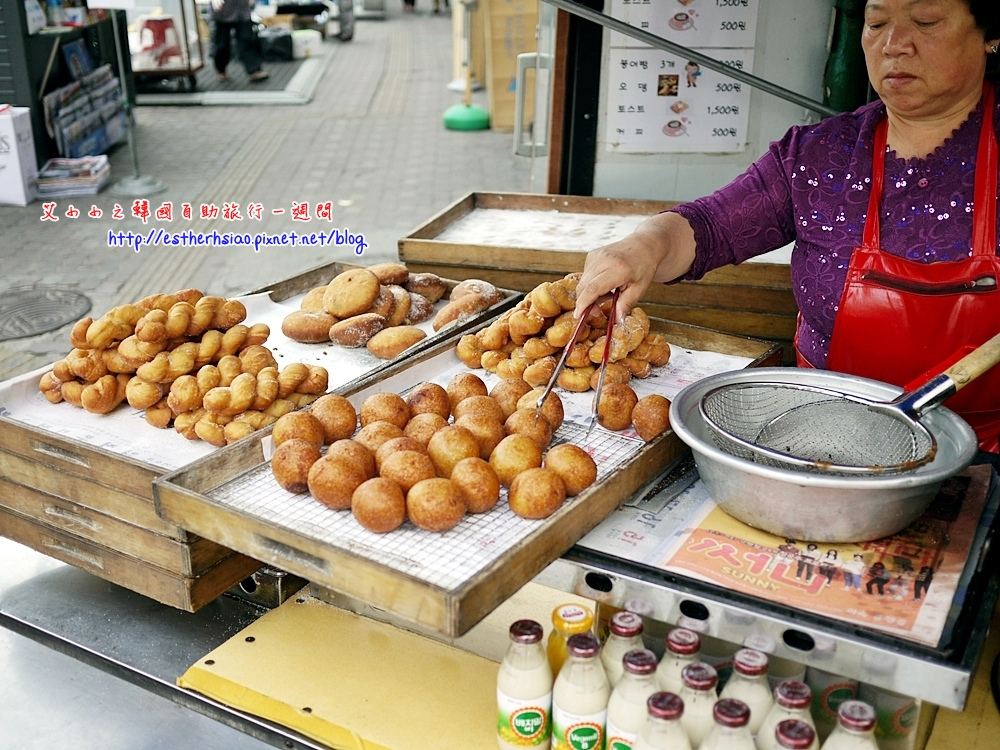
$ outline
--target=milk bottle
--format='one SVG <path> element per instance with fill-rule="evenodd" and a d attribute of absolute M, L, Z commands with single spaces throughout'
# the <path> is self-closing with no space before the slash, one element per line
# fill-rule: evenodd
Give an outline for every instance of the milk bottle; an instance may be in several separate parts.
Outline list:
<path fill-rule="evenodd" d="M 740 700 L 748 706 L 751 712 L 749 723 L 750 735 L 756 735 L 763 721 L 773 704 L 771 690 L 767 681 L 768 658 L 764 653 L 743 647 L 735 653 L 733 659 L 733 672 L 729 680 L 721 692 L 720 698 L 730 698 Z"/>
<path fill-rule="evenodd" d="M 776 726 L 774 734 L 775 747 L 781 750 L 818 750 L 819 744 L 815 731 L 812 726 L 801 720 L 795 719 L 785 719 Z M 758 741 L 758 748 L 761 746 Z"/>
<path fill-rule="evenodd" d="M 685 666 L 699 661 L 700 638 L 696 632 L 685 628 L 674 628 L 667 635 L 665 641 L 665 651 L 662 659 L 657 667 L 656 678 L 660 690 L 679 694 L 682 687 L 681 672 Z"/>
<path fill-rule="evenodd" d="M 623 671 L 622 659 L 627 652 L 634 649 L 643 649 L 643 620 L 639 615 L 626 611 L 618 611 L 610 618 L 608 638 L 602 647 L 601 656 L 601 661 L 609 680 L 610 685 L 613 689 L 622 677 Z"/>
<path fill-rule="evenodd" d="M 714 725 L 706 738 L 700 745 L 701 750 L 756 750 L 749 728 L 751 711 L 748 705 L 737 699 L 722 698 L 714 705 L 713 710 Z"/>
<path fill-rule="evenodd" d="M 630 750 L 646 720 L 647 714 L 647 700 L 657 689 L 655 675 L 657 661 L 654 652 L 644 649 L 634 649 L 627 652 L 622 659 L 623 669 L 623 677 L 613 689 L 609 700 L 606 733 L 608 750 Z"/>
<path fill-rule="evenodd" d="M 874 708 L 868 704 L 857 700 L 850 700 L 840 704 L 838 711 L 838 723 L 822 746 L 822 750 L 879 750 L 874 735 L 874 730 L 876 723 L 876 714 Z"/>
<path fill-rule="evenodd" d="M 686 666 L 682 671 L 682 688 L 680 696 L 684 703 L 684 711 L 680 721 L 688 737 L 692 748 L 698 748 L 714 726 L 713 708 L 717 700 L 715 690 L 718 679 L 717 671 L 710 665 L 700 662 Z"/>
<path fill-rule="evenodd" d="M 774 691 L 774 704 L 765 717 L 757 733 L 757 742 L 758 750 L 774 750 L 776 746 L 775 730 L 779 723 L 786 720 L 801 720 L 815 730 L 810 708 L 812 700 L 811 690 L 805 683 L 794 680 L 786 680 L 778 685 Z"/>
<path fill-rule="evenodd" d="M 552 735 L 552 750 L 599 750 L 603 748 L 610 687 L 599 657 L 600 643 L 594 634 L 587 632 L 571 635 L 567 641 L 567 659 L 556 679 L 553 692 Z"/>
<path fill-rule="evenodd" d="M 519 620 L 512 624 L 509 631 L 511 643 L 499 669 L 497 683 L 498 720 L 497 725 L 499 750 L 516 750 L 522 748 L 548 750 L 550 746 L 553 676 L 544 650 L 541 644 L 543 633 L 541 625 L 533 620 Z"/>
<path fill-rule="evenodd" d="M 647 701 L 647 719 L 632 747 L 632 750 L 691 750 L 691 745 L 681 723 L 681 718 L 684 711 L 684 704 L 680 697 L 673 693 L 660 691 L 651 695 Z"/>

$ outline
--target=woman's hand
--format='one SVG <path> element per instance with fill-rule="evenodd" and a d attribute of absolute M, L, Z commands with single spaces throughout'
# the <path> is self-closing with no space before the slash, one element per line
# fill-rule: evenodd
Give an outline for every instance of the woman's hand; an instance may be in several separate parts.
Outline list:
<path fill-rule="evenodd" d="M 665 212 L 648 218 L 628 237 L 590 252 L 586 259 L 583 273 L 577 287 L 577 301 L 574 314 L 578 319 L 590 304 L 617 288 L 620 294 L 615 318 L 620 319 L 635 306 L 652 282 L 670 281 L 684 274 L 692 265 L 695 255 L 695 241 L 693 231 L 687 221 L 679 213 Z"/>

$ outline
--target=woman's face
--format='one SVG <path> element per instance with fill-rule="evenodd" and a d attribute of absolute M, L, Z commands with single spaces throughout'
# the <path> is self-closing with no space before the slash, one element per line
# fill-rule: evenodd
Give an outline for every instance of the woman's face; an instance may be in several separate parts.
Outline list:
<path fill-rule="evenodd" d="M 914 119 L 930 119 L 949 113 L 961 102 L 978 95 L 981 90 L 988 46 L 983 33 L 978 28 L 965 0 L 868 0 L 865 10 L 865 23 L 862 40 L 870 82 L 889 110 L 898 115 Z"/>

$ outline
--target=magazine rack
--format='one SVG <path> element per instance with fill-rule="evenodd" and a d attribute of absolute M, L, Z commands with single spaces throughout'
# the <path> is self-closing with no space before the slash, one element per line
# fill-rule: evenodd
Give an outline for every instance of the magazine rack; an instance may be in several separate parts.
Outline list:
<path fill-rule="evenodd" d="M 194 0 L 166 0 L 154 3 L 143 0 L 138 0 L 134 8 L 127 11 L 129 44 L 132 69 L 135 75 L 153 79 L 182 78 L 182 85 L 193 91 L 196 86 L 196 74 L 204 65 L 204 50 L 198 20 L 198 13 Z"/>

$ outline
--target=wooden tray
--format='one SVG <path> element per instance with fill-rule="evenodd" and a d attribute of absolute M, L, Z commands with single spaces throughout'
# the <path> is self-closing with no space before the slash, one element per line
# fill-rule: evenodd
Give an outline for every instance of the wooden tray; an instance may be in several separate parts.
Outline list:
<path fill-rule="evenodd" d="M 399 240 L 399 257 L 415 272 L 431 272 L 454 279 L 480 278 L 510 289 L 527 292 L 543 281 L 551 281 L 583 268 L 587 250 L 538 249 L 543 240 L 526 235 L 518 245 L 501 246 L 484 241 L 475 243 L 456 243 L 438 239 L 451 227 L 477 209 L 496 209 L 514 212 L 548 211 L 617 217 L 625 215 L 653 215 L 674 206 L 676 202 L 628 200 L 574 196 L 473 192 L 451 205 Z M 744 336 L 750 336 L 790 344 L 794 336 L 797 307 L 792 294 L 789 265 L 778 263 L 749 262 L 712 271 L 699 281 L 652 285 L 641 302 L 648 315 Z M 793 351 L 786 346 L 786 355 Z"/>
<path fill-rule="evenodd" d="M 0 385 L 0 510 L 32 522 L 74 546 L 114 550 L 115 560 L 130 558 L 137 564 L 152 566 L 169 577 L 172 583 L 165 587 L 154 577 L 147 580 L 140 574 L 113 579 L 141 593 L 185 609 L 195 603 L 204 604 L 241 581 L 262 563 L 247 557 L 220 568 L 220 562 L 233 556 L 231 550 L 189 532 L 183 525 L 158 517 L 153 505 L 153 481 L 170 470 L 91 442 L 77 439 L 22 421 L 3 412 L 4 399 L 10 382 Z M 508 290 L 505 299 L 491 310 L 432 336 L 390 362 L 378 361 L 359 379 L 330 390 L 351 390 L 382 369 L 404 361 L 426 347 L 460 334 L 466 329 L 516 303 L 521 296 Z M 277 303 L 325 283 L 344 270 L 356 267 L 333 262 L 246 294 L 267 293 Z M 50 547 L 32 545 L 41 538 L 38 533 L 24 533 L 19 541 L 50 555 Z M 104 568 L 95 564 L 86 568 L 99 575 Z M 197 596 L 192 597 L 190 587 L 198 584 Z M 75 565 L 72 554 L 60 558 Z M 201 578 L 209 568 L 216 571 L 212 576 Z M 450 289 L 458 282 L 445 280 Z"/>
<path fill-rule="evenodd" d="M 567 422 L 556 433 L 555 441 L 571 440 L 596 453 L 601 471 L 597 483 L 544 521 L 527 521 L 514 515 L 503 500 L 489 513 L 466 517 L 456 528 L 444 534 L 423 533 L 408 524 L 386 535 L 366 533 L 346 511 L 331 511 L 308 496 L 286 493 L 275 483 L 265 456 L 265 435 L 255 435 L 155 481 L 157 511 L 168 521 L 181 524 L 193 532 L 301 576 L 317 584 L 392 613 L 420 627 L 452 637 L 466 631 L 543 569 L 687 448 L 670 430 L 647 444 L 599 429 L 584 443 L 585 427 Z M 383 391 L 403 393 L 426 379 L 450 379 L 452 370 L 462 368 L 449 341 L 378 375 L 348 396 L 357 407 L 370 394 Z M 722 352 L 752 358 L 752 365 L 774 365 L 781 360 L 778 346 L 663 321 L 654 321 L 653 329 L 662 332 L 672 344 L 691 349 Z"/>

